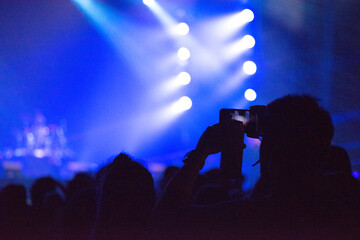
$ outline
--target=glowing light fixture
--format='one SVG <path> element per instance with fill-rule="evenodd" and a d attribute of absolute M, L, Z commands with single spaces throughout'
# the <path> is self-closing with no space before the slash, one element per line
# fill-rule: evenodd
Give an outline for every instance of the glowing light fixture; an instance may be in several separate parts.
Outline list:
<path fill-rule="evenodd" d="M 255 45 L 255 39 L 250 35 L 245 35 L 241 40 L 241 46 L 242 44 L 243 48 L 247 48 L 249 49 L 254 47 Z"/>
<path fill-rule="evenodd" d="M 247 23 L 253 21 L 254 17 L 254 13 L 249 9 L 244 9 L 244 10 L 240 12 L 237 16 L 237 20 L 242 23 Z"/>
<path fill-rule="evenodd" d="M 359 173 L 358 171 L 353 171 L 352 174 L 354 178 L 358 179 L 360 174 Z"/>
<path fill-rule="evenodd" d="M 251 75 L 255 74 L 257 70 L 257 68 L 256 64 L 252 61 L 246 61 L 243 65 L 243 70 L 246 74 Z"/>
<path fill-rule="evenodd" d="M 185 47 L 181 47 L 178 51 L 178 55 L 179 59 L 185 61 L 189 59 L 191 54 L 190 55 L 190 51 L 189 49 Z"/>
<path fill-rule="evenodd" d="M 187 72 L 181 72 L 177 77 L 177 82 L 178 80 L 179 84 L 184 85 L 188 85 L 190 83 L 191 79 L 191 75 Z"/>
<path fill-rule="evenodd" d="M 244 94 L 245 98 L 249 101 L 254 101 L 257 97 L 257 96 L 256 92 L 252 89 L 247 89 Z"/>
<path fill-rule="evenodd" d="M 189 32 L 189 27 L 186 23 L 182 22 L 178 24 L 175 27 L 175 32 L 177 35 L 186 36 Z"/>
<path fill-rule="evenodd" d="M 192 101 L 189 97 L 185 96 L 182 97 L 175 103 L 173 107 L 174 109 L 174 111 L 178 112 L 182 112 L 188 110 L 192 107 Z"/>
<path fill-rule="evenodd" d="M 143 0 L 143 3 L 148 6 L 150 6 L 154 5 L 155 1 L 153 0 Z"/>
<path fill-rule="evenodd" d="M 44 150 L 42 149 L 35 149 L 33 152 L 33 153 L 36 158 L 44 158 L 45 156 L 46 155 Z"/>
<path fill-rule="evenodd" d="M 245 35 L 244 37 L 230 44 L 226 47 L 222 53 L 224 57 L 224 59 L 228 61 L 232 61 L 233 60 L 239 56 L 246 50 L 254 47 L 255 45 L 255 39 L 250 35 Z"/>
<path fill-rule="evenodd" d="M 143 2 L 149 9 L 160 21 L 165 27 L 168 31 L 174 31 L 174 27 L 176 26 L 178 22 L 170 15 L 165 11 L 165 10 L 157 1 L 153 0 L 143 0 Z"/>

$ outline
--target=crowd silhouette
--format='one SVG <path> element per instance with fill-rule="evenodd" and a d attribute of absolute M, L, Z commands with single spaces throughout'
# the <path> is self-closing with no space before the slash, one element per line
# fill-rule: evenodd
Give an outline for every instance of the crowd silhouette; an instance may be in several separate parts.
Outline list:
<path fill-rule="evenodd" d="M 110 239 L 159 240 L 182 239 L 321 239 L 360 239 L 360 182 L 352 176 L 350 160 L 346 151 L 342 148 L 331 144 L 334 133 L 334 128 L 329 113 L 319 105 L 316 99 L 307 95 L 287 95 L 274 101 L 267 105 L 259 133 L 261 140 L 259 158 L 260 170 L 260 177 L 252 190 L 245 192 L 241 187 L 245 176 L 230 180 L 224 177 L 220 169 L 213 169 L 200 174 L 208 156 L 232 149 L 243 149 L 244 124 L 237 121 L 221 122 L 207 128 L 200 138 L 195 149 L 185 156 L 182 167 L 170 166 L 165 170 L 162 178 L 156 187 L 150 172 L 141 164 L 125 153 L 121 153 L 93 176 L 86 173 L 78 173 L 65 186 L 50 176 L 36 179 L 29 190 L 31 202 L 27 201 L 27 191 L 23 185 L 13 184 L 2 187 L 0 197 L 0 239 L 57 239 L 61 240 L 74 239 L 90 239 L 95 240 Z M 247 161 L 254 161 L 258 159 L 243 159 Z"/>

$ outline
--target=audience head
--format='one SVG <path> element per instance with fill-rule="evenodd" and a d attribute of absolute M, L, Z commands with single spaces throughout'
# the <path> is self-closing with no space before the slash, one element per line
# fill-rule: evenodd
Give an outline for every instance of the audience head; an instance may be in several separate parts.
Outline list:
<path fill-rule="evenodd" d="M 80 192 L 85 189 L 90 188 L 95 186 L 95 180 L 93 177 L 86 173 L 77 173 L 72 180 L 68 183 L 67 188 L 67 199 L 69 200 L 73 197 Z"/>
<path fill-rule="evenodd" d="M 13 184 L 9 184 L 2 189 L 0 196 L 0 206 L 7 210 L 11 209 L 22 208 L 27 205 L 26 204 L 26 190 L 24 186 L 23 185 Z"/>
<path fill-rule="evenodd" d="M 54 204 L 58 205 L 63 203 L 65 197 L 64 193 L 64 189 L 62 185 L 53 178 L 51 177 L 41 177 L 34 182 L 30 190 L 30 193 L 32 205 L 35 209 L 41 209 L 54 206 L 50 206 Z"/>
<path fill-rule="evenodd" d="M 162 190 L 164 189 L 171 178 L 179 169 L 179 167 L 175 166 L 168 166 L 163 173 L 161 180 L 160 178 L 159 184 L 160 190 Z"/>
<path fill-rule="evenodd" d="M 325 159 L 321 162 L 320 169 L 324 174 L 329 175 L 337 175 L 352 176 L 351 165 L 350 159 L 348 154 L 344 148 L 337 146 L 330 146 L 327 154 Z"/>
<path fill-rule="evenodd" d="M 324 156 L 331 142 L 334 132 L 334 128 L 329 113 L 319 105 L 316 99 L 307 95 L 289 95 L 278 99 L 268 104 L 264 120 L 263 137 L 260 149 L 261 175 L 266 177 L 283 176 L 293 176 L 297 173 L 302 174 L 309 170 L 316 168 L 319 164 L 320 159 Z"/>
<path fill-rule="evenodd" d="M 119 234 L 125 234 L 129 231 L 135 231 L 140 228 L 141 229 L 145 226 L 155 201 L 155 195 L 154 184 L 152 176 L 146 168 L 126 154 L 120 153 L 112 162 L 102 169 L 100 178 L 98 219 L 95 234 L 97 236 L 113 232 L 114 235 Z"/>

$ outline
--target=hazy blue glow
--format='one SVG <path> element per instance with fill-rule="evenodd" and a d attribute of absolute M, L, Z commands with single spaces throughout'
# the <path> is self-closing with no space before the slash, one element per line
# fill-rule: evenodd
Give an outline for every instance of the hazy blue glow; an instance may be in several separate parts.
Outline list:
<path fill-rule="evenodd" d="M 200 24 L 201 31 L 201 35 L 207 36 L 209 41 L 212 41 L 217 43 L 224 43 L 230 39 L 243 28 L 246 24 L 250 22 L 251 16 L 251 10 L 247 9 L 240 12 L 229 14 L 219 17 L 208 20 Z"/>
<path fill-rule="evenodd" d="M 177 23 L 173 18 L 173 17 L 168 14 L 155 0 L 143 0 L 144 4 L 148 6 L 149 8 L 160 21 L 166 28 L 168 31 L 172 31 L 172 30 L 177 24 Z"/>
<path fill-rule="evenodd" d="M 115 10 L 104 3 L 92 0 L 73 0 L 76 5 L 80 8 L 94 25 L 103 35 L 117 51 L 117 53 L 127 56 L 126 60 L 130 62 L 131 66 L 135 69 L 138 68 L 138 55 L 143 55 L 142 48 L 144 46 L 140 46 L 136 42 L 134 38 L 138 37 L 138 33 L 136 31 L 137 28 L 132 25 L 128 19 Z"/>
<path fill-rule="evenodd" d="M 230 94 L 231 94 L 239 88 L 247 78 L 248 77 L 244 72 L 242 68 L 240 68 L 235 72 L 231 74 L 233 75 L 226 77 L 228 78 L 224 78 L 225 81 L 222 84 L 217 90 L 218 91 L 216 97 L 217 98 L 225 97 Z"/>
<path fill-rule="evenodd" d="M 226 46 L 224 51 L 223 54 L 225 60 L 227 61 L 231 61 L 235 59 L 241 55 L 245 50 L 252 48 L 255 46 L 255 39 L 250 35 L 245 35 L 244 37 L 231 43 L 227 46 Z"/>
<path fill-rule="evenodd" d="M 170 96 L 176 92 L 177 90 L 183 86 L 188 85 L 191 81 L 191 75 L 187 72 L 182 72 L 177 75 L 169 79 L 163 81 L 161 85 L 153 92 L 157 94 L 153 97 L 159 99 L 163 99 L 166 97 Z"/>
<path fill-rule="evenodd" d="M 171 65 L 166 69 L 156 60 L 161 59 L 159 51 L 164 51 L 162 47 L 153 46 L 154 38 L 162 35 L 152 29 L 141 28 L 141 26 L 135 25 L 114 9 L 101 2 L 80 0 L 74 0 L 74 2 L 82 11 L 111 45 L 127 64 L 121 65 L 111 64 L 113 63 L 106 64 L 105 74 L 102 75 L 102 81 L 98 90 L 94 95 L 93 99 L 94 103 L 90 107 L 94 117 L 89 120 L 90 129 L 86 134 L 93 137 L 86 138 L 84 145 L 86 149 L 79 155 L 79 159 L 89 159 L 93 155 L 96 148 L 104 148 L 104 151 L 113 152 L 119 151 L 119 146 L 125 151 L 135 154 L 145 148 L 145 143 L 154 139 L 162 133 L 179 114 L 171 109 L 174 103 L 169 103 L 155 102 L 160 99 L 157 99 L 142 93 L 146 90 L 130 92 L 136 87 L 139 81 L 149 82 L 146 87 L 152 87 L 153 92 L 157 90 L 153 81 L 163 81 L 158 77 L 161 71 L 165 71 L 167 76 Z M 114 108 L 114 104 L 118 106 L 134 96 L 137 96 L 137 101 L 142 102 L 139 104 L 130 100 L 126 107 L 128 111 L 124 117 L 121 108 Z M 161 12 L 161 10 L 155 2 L 151 7 Z M 99 144 L 103 139 L 107 142 L 106 146 L 100 146 Z M 119 79 L 118 72 L 120 76 L 125 78 L 118 84 Z M 128 71 L 134 74 L 129 76 L 125 75 Z M 113 135 L 112 139 L 107 139 L 108 135 Z M 115 120 L 113 116 L 122 116 Z M 120 70 L 125 67 L 133 69 Z M 107 123 L 99 125 L 99 121 Z M 126 71 L 124 75 L 121 75 L 122 71 Z M 168 18 L 164 14 L 163 19 Z M 178 60 L 174 53 L 174 59 Z M 115 86 L 109 89 L 109 85 Z M 125 89 L 131 89 L 127 92 Z"/>
<path fill-rule="evenodd" d="M 102 32 L 111 40 L 116 36 L 121 36 L 120 26 L 123 24 L 122 20 L 119 14 L 112 9 L 105 5 L 99 2 L 90 0 L 73 0 L 76 5 L 82 10 L 95 25 Z"/>

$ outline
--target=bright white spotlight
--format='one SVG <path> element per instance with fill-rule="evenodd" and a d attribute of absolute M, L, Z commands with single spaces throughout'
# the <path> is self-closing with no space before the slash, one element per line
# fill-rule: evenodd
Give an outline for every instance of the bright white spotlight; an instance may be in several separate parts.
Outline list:
<path fill-rule="evenodd" d="M 178 56 L 180 59 L 181 60 L 185 61 L 189 59 L 191 54 L 190 55 L 190 51 L 189 49 L 185 47 L 181 47 L 178 51 Z"/>
<path fill-rule="evenodd" d="M 255 74 L 257 70 L 257 68 L 256 64 L 252 61 L 246 61 L 243 65 L 243 70 L 246 74 L 251 75 Z"/>
<path fill-rule="evenodd" d="M 174 105 L 174 110 L 177 112 L 182 112 L 188 110 L 192 107 L 192 101 L 189 97 L 185 96 L 181 97 Z"/>
<path fill-rule="evenodd" d="M 237 57 L 246 50 L 254 47 L 255 45 L 255 39 L 250 35 L 245 35 L 244 37 L 232 43 L 228 44 L 222 53 L 226 61 L 230 61 Z"/>
<path fill-rule="evenodd" d="M 178 84 L 179 82 L 182 85 L 188 85 L 190 83 L 191 79 L 191 75 L 187 72 L 181 72 L 177 77 Z"/>
<path fill-rule="evenodd" d="M 241 43 L 244 48 L 248 48 L 249 49 L 254 47 L 255 45 L 255 39 L 250 35 L 246 35 L 241 39 Z"/>
<path fill-rule="evenodd" d="M 247 89 L 244 94 L 245 98 L 249 101 L 254 101 L 257 97 L 257 96 L 256 92 L 252 89 Z"/>
<path fill-rule="evenodd" d="M 153 0 L 143 0 L 143 3 L 148 6 L 150 6 L 154 5 L 155 1 Z"/>
<path fill-rule="evenodd" d="M 175 28 L 175 33 L 179 35 L 184 36 L 188 34 L 189 32 L 189 27 L 186 23 L 182 22 L 178 24 L 177 24 Z"/>
<path fill-rule="evenodd" d="M 249 9 L 244 9 L 243 12 L 242 10 L 238 16 L 239 19 L 238 20 L 243 23 L 251 22 L 254 18 L 254 13 Z"/>

